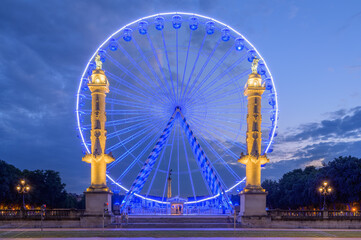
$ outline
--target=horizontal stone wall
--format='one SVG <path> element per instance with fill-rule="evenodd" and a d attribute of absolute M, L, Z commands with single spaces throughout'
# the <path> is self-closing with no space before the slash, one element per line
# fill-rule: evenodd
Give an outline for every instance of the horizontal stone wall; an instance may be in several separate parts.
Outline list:
<path fill-rule="evenodd" d="M 308 228 L 329 229 L 361 229 L 361 219 L 317 219 L 313 218 L 309 219 L 304 218 L 302 219 L 275 219 L 268 216 L 263 217 L 259 217 L 253 216 L 255 217 L 240 217 L 237 221 L 241 222 L 241 226 L 247 228 L 283 228 L 287 229 L 298 228 Z"/>
<path fill-rule="evenodd" d="M 39 220 L 1 220 L 0 223 L 0 229 L 3 228 L 41 228 L 41 221 Z M 43 223 L 43 227 L 46 228 L 77 228 L 81 227 L 80 220 L 44 220 Z"/>

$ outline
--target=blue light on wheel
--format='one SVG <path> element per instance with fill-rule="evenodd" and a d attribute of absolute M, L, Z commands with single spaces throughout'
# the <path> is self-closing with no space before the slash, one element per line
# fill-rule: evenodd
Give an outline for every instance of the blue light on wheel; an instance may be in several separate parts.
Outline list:
<path fill-rule="evenodd" d="M 189 25 L 191 30 L 196 30 L 198 27 L 198 19 L 195 17 L 191 17 L 190 20 L 190 25 Z"/>
<path fill-rule="evenodd" d="M 238 51 L 242 51 L 244 47 L 244 39 L 240 38 L 237 38 L 235 41 L 235 49 Z"/>
<path fill-rule="evenodd" d="M 116 40 L 115 39 L 111 39 L 109 45 L 110 50 L 112 51 L 116 51 L 118 48 L 118 44 Z"/>
<path fill-rule="evenodd" d="M 176 15 L 172 17 L 172 20 L 173 26 L 175 29 L 179 29 L 181 26 L 182 21 L 182 17 L 178 15 Z"/>
<path fill-rule="evenodd" d="M 139 33 L 143 35 L 147 34 L 147 30 L 148 24 L 146 21 L 142 21 L 140 22 L 139 23 L 139 28 L 138 26 L 139 32 Z"/>
<path fill-rule="evenodd" d="M 211 21 L 210 21 L 206 23 L 206 31 L 208 35 L 210 35 L 214 33 L 215 29 L 215 23 Z"/>
<path fill-rule="evenodd" d="M 127 28 L 125 29 L 124 30 L 123 35 L 123 39 L 127 42 L 131 41 L 132 37 L 132 29 L 128 28 Z"/>
<path fill-rule="evenodd" d="M 230 38 L 230 30 L 228 29 L 222 29 L 222 40 L 224 41 L 228 41 Z"/>
<path fill-rule="evenodd" d="M 157 30 L 162 30 L 164 27 L 164 18 L 162 17 L 156 17 L 155 20 L 155 26 Z"/>

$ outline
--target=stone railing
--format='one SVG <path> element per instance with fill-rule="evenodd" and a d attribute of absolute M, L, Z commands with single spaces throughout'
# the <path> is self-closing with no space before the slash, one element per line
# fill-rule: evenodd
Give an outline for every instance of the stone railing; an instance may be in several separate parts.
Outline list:
<path fill-rule="evenodd" d="M 0 220 L 24 219 L 35 220 L 40 220 L 41 218 L 42 211 L 40 210 L 0 210 Z M 45 218 L 43 219 L 49 219 L 53 220 L 58 219 L 78 219 L 83 215 L 85 210 L 71 209 L 54 209 L 52 210 L 45 210 Z"/>
<path fill-rule="evenodd" d="M 271 210 L 267 211 L 268 216 L 275 219 L 322 219 L 323 217 L 323 211 L 307 210 Z"/>
<path fill-rule="evenodd" d="M 310 210 L 268 210 L 267 213 L 272 219 L 293 220 L 295 220 L 300 219 L 298 220 L 307 219 L 361 219 L 361 212 L 359 211 L 336 211 Z"/>
<path fill-rule="evenodd" d="M 361 219 L 361 211 L 328 211 L 328 218 L 337 219 Z"/>

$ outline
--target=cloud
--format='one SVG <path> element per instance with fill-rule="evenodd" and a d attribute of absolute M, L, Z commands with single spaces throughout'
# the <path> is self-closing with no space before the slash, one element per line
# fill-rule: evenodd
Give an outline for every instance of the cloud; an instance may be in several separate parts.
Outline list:
<path fill-rule="evenodd" d="M 300 8 L 294 5 L 293 4 L 290 8 L 288 15 L 288 18 L 291 19 L 295 18 L 297 16 L 299 9 Z"/>
<path fill-rule="evenodd" d="M 346 30 L 347 29 L 356 21 L 361 17 L 361 11 L 353 15 L 340 27 L 335 31 L 339 33 L 340 33 Z"/>
<path fill-rule="evenodd" d="M 310 123 L 302 125 L 296 130 L 298 133 L 285 136 L 285 141 L 300 141 L 309 139 L 312 140 L 317 140 L 327 138 L 336 137 L 341 140 L 344 137 L 349 138 L 353 136 L 356 137 L 360 136 L 361 132 L 361 107 L 357 107 L 352 109 L 345 113 L 344 110 L 339 110 L 332 115 L 336 116 L 341 114 L 345 114 L 337 118 L 324 120 L 319 123 Z"/>
<path fill-rule="evenodd" d="M 329 119 L 316 122 L 305 124 L 295 129 L 290 129 L 289 133 L 278 139 L 274 147 L 275 151 L 270 155 L 271 161 L 265 168 L 263 178 L 275 178 L 279 177 L 284 173 L 292 170 L 296 168 L 303 168 L 309 166 L 314 166 L 319 167 L 331 160 L 340 156 L 346 156 L 351 155 L 357 157 L 361 157 L 361 106 L 346 110 L 342 109 L 325 115 Z"/>
<path fill-rule="evenodd" d="M 314 160 L 310 162 L 308 162 L 303 166 L 306 167 L 312 166 L 317 167 L 322 167 L 324 164 L 324 160 L 326 159 L 322 158 L 320 159 Z"/>

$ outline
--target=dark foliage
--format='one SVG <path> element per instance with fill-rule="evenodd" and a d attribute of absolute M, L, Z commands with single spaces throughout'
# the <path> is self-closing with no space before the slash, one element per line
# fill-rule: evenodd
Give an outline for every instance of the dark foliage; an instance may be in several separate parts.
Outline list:
<path fill-rule="evenodd" d="M 267 207 L 271 209 L 277 209 L 275 208 L 286 209 L 315 208 L 321 208 L 321 197 L 318 191 L 319 186 L 326 180 L 333 188 L 332 194 L 328 198 L 329 203 L 332 203 L 333 207 L 361 201 L 361 159 L 349 156 L 347 157 L 339 157 L 320 168 L 316 169 L 315 167 L 307 167 L 303 170 L 299 169 L 294 170 L 283 175 L 283 176 L 279 181 L 265 180 L 261 185 L 268 191 L 267 202 Z"/>
<path fill-rule="evenodd" d="M 0 160 L 0 203 L 6 206 L 13 205 L 21 206 L 22 201 L 21 195 L 17 192 L 16 187 L 19 183 L 21 179 L 25 179 L 26 183 L 31 187 L 30 193 L 25 194 L 26 203 L 37 208 L 43 204 L 46 204 L 48 208 L 81 208 L 82 204 L 75 194 L 70 194 L 65 191 L 65 185 L 62 181 L 58 172 L 51 170 L 36 170 L 32 171 L 26 170 L 22 171 L 12 165 L 8 164 L 4 161 Z"/>
<path fill-rule="evenodd" d="M 19 182 L 19 180 L 21 176 L 21 171 L 12 165 L 8 164 L 4 161 L 0 160 L 0 203 L 7 205 L 15 203 L 17 203 L 19 199 L 17 195 L 16 187 Z"/>

